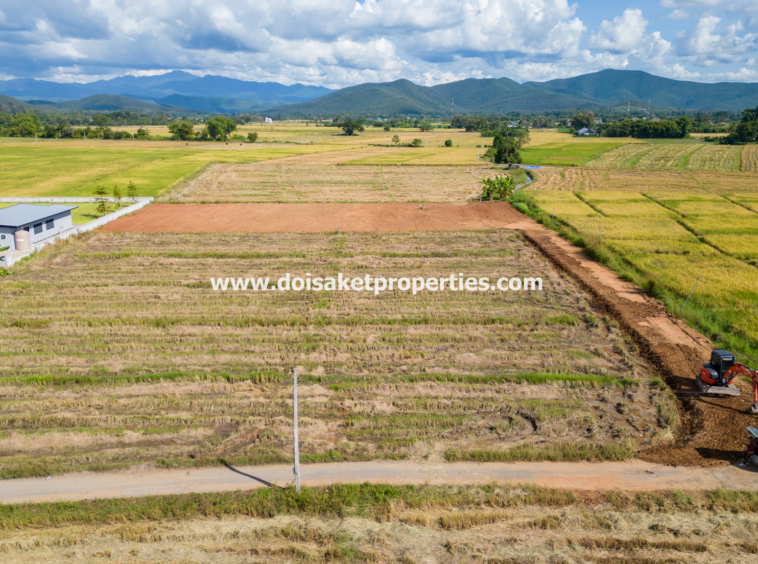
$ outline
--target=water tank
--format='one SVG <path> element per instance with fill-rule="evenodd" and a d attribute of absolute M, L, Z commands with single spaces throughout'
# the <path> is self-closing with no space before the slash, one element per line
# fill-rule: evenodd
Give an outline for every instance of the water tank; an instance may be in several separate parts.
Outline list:
<path fill-rule="evenodd" d="M 16 251 L 29 251 L 31 248 L 31 239 L 29 230 L 25 229 L 15 231 L 14 237 L 15 243 L 15 247 Z"/>

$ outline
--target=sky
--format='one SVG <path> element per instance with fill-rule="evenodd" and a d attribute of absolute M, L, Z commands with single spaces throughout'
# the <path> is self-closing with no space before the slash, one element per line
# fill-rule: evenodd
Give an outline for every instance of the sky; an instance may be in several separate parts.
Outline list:
<path fill-rule="evenodd" d="M 609 68 L 641 70 L 665 77 L 706 82 L 733 81 L 758 83 L 758 0 L 642 0 L 630 3 L 589 0 L 570 4 L 565 0 L 66 0 L 0 0 L 0 79 L 34 78 L 64 82 L 88 82 L 124 75 L 151 75 L 179 69 L 199 75 L 212 74 L 247 80 L 310 84 L 336 88 L 367 82 L 384 82 L 404 78 L 426 86 L 468 78 L 506 77 L 522 82 L 568 77 Z"/>

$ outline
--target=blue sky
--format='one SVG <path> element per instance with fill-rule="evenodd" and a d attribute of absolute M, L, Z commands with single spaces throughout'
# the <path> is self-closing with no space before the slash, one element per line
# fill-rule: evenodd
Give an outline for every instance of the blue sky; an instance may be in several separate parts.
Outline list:
<path fill-rule="evenodd" d="M 609 68 L 643 70 L 666 77 L 707 82 L 722 81 L 758 82 L 758 0 L 648 0 L 626 3 L 554 0 L 203 0 L 36 0 L 24 3 L 14 0 L 0 0 L 0 79 L 33 77 L 64 82 L 86 82 L 128 74 L 146 75 L 178 70 L 260 81 L 296 82 L 333 87 L 406 78 L 427 86 L 460 79 L 505 76 L 521 82 L 566 77 Z"/>

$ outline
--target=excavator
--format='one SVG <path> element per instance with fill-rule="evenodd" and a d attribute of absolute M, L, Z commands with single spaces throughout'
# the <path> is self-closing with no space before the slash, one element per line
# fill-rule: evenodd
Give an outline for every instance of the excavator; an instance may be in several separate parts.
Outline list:
<path fill-rule="evenodd" d="M 739 373 L 751 378 L 754 403 L 748 408 L 747 413 L 752 414 L 758 414 L 758 370 L 751 369 L 742 364 L 737 362 L 733 354 L 725 350 L 712 350 L 710 363 L 703 364 L 697 380 L 697 385 L 702 393 L 712 395 L 719 395 L 740 396 L 740 391 L 732 382 Z"/>

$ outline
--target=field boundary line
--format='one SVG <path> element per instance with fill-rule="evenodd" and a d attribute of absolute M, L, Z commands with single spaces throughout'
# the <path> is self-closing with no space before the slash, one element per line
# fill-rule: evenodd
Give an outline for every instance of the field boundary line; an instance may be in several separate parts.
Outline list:
<path fill-rule="evenodd" d="M 655 203 L 664 209 L 673 213 L 678 217 L 671 218 L 695 237 L 697 238 L 699 242 L 711 248 L 724 256 L 729 257 L 753 268 L 758 268 L 754 265 L 736 256 L 721 248 L 707 239 L 707 235 L 700 234 L 693 228 L 685 223 L 686 216 L 678 211 L 668 207 L 644 193 L 640 193 L 646 198 Z M 711 193 L 715 196 L 730 201 L 730 200 L 718 194 Z M 753 210 L 748 210 L 754 213 Z"/>

